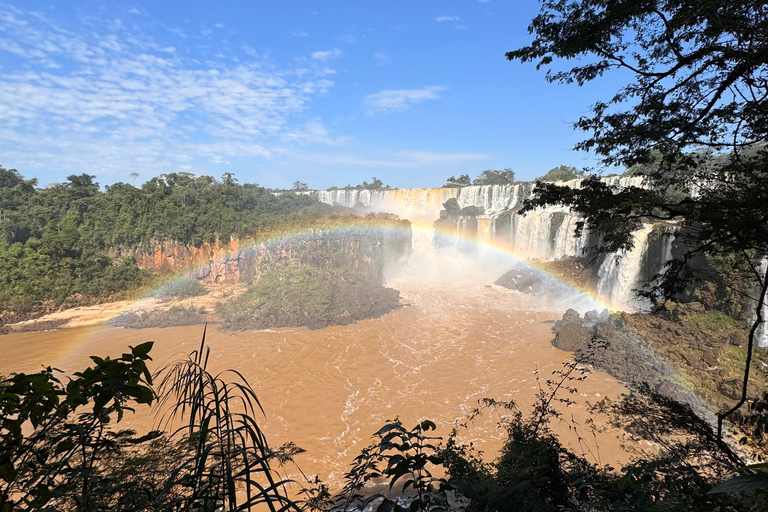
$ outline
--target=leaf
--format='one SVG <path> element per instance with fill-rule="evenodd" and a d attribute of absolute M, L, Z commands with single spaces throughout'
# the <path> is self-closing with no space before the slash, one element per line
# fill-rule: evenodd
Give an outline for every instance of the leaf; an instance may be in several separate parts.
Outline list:
<path fill-rule="evenodd" d="M 721 493 L 749 492 L 768 489 L 768 475 L 761 473 L 757 474 L 740 475 L 721 483 L 708 492 L 712 494 Z"/>
<path fill-rule="evenodd" d="M 449 480 L 446 485 L 451 489 L 457 491 L 467 498 L 472 498 L 474 495 L 474 491 L 472 486 L 469 482 L 459 479 L 454 480 Z"/>
<path fill-rule="evenodd" d="M 377 512 L 392 512 L 396 504 L 395 502 L 387 498 L 385 498 L 382 502 L 377 508 Z"/>
<path fill-rule="evenodd" d="M 62 453 L 71 449 L 74 445 L 73 441 L 69 440 L 64 440 L 57 445 L 55 451 L 55 455 L 58 455 Z"/>
<path fill-rule="evenodd" d="M 131 347 L 133 355 L 141 358 L 146 357 L 152 348 L 154 343 L 153 341 L 149 341 L 139 345 L 135 347 Z"/>

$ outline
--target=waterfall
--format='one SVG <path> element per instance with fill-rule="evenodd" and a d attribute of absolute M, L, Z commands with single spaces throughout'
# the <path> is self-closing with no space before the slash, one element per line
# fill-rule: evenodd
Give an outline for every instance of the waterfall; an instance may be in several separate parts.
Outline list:
<path fill-rule="evenodd" d="M 634 291 L 642 281 L 642 263 L 648 248 L 648 238 L 653 229 L 652 225 L 646 224 L 634 233 L 634 245 L 632 249 L 615 254 L 608 254 L 598 270 L 598 293 L 606 300 L 622 309 L 647 309 L 651 306 L 647 299 L 636 297 Z"/>
<path fill-rule="evenodd" d="M 756 346 L 763 348 L 768 348 L 768 301 L 763 306 L 761 315 L 764 321 L 759 326 L 756 332 Z M 761 275 L 765 275 L 768 270 L 768 257 L 764 257 L 761 262 L 758 268 Z M 758 284 L 756 293 L 760 294 L 760 288 Z M 752 320 L 754 320 L 756 316 L 752 315 Z"/>
<path fill-rule="evenodd" d="M 523 215 L 516 214 L 526 199 L 531 198 L 536 184 L 529 181 L 504 185 L 478 185 L 456 188 L 371 190 L 357 189 L 344 189 L 311 191 L 305 192 L 324 203 L 352 208 L 364 208 L 371 211 L 395 213 L 401 217 L 430 226 L 438 219 L 443 203 L 454 197 L 462 209 L 470 206 L 482 208 L 482 214 L 476 217 L 459 216 L 450 221 L 454 223 L 452 229 L 457 237 L 430 235 L 421 230 L 414 230 L 414 252 L 432 251 L 434 247 L 452 247 L 463 252 L 471 251 L 482 256 L 488 244 L 473 244 L 473 240 L 481 241 L 498 240 L 513 248 L 514 253 L 521 259 L 555 260 L 565 257 L 581 256 L 590 244 L 589 235 L 585 229 L 579 237 L 575 237 L 575 228 L 580 219 L 567 208 L 555 206 L 535 210 Z M 635 233 L 635 247 L 625 254 L 611 255 L 604 260 L 598 272 L 598 292 L 608 301 L 623 309 L 646 309 L 649 301 L 635 300 L 632 290 L 660 271 L 670 256 L 672 237 L 664 237 L 665 245 L 658 257 L 649 257 L 657 251 L 648 251 L 648 238 L 653 226 L 645 225 Z M 600 178 L 605 184 L 621 188 L 631 186 L 642 187 L 644 178 L 615 176 Z M 558 182 L 557 185 L 580 188 L 581 179 Z"/>

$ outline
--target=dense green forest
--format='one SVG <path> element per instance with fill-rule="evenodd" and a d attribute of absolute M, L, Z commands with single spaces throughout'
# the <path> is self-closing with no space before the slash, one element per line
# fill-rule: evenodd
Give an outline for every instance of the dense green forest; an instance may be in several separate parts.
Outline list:
<path fill-rule="evenodd" d="M 69 176 L 66 182 L 38 189 L 36 180 L 24 178 L 17 170 L 0 168 L 0 312 L 28 313 L 53 308 L 69 302 L 82 303 L 112 296 L 151 281 L 150 272 L 139 269 L 131 256 L 115 262 L 104 254 L 110 248 L 148 247 L 167 239 L 193 245 L 266 232 L 302 223 L 331 209 L 305 195 L 287 194 L 276 195 L 255 184 L 239 184 L 232 174 L 226 173 L 220 181 L 210 176 L 196 176 L 186 173 L 174 173 L 155 177 L 138 187 L 125 183 L 118 183 L 102 188 L 87 174 Z"/>

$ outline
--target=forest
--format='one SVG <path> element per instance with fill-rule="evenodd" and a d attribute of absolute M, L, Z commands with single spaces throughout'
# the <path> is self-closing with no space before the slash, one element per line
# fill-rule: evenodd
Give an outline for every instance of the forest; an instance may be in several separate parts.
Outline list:
<path fill-rule="evenodd" d="M 101 188 L 91 175 L 71 175 L 65 182 L 38 189 L 35 179 L 27 179 L 16 170 L 0 168 L 0 307 L 0 312 L 20 314 L 50 311 L 64 304 L 81 305 L 110 297 L 114 299 L 131 290 L 152 285 L 154 276 L 148 271 L 140 269 L 131 256 L 116 260 L 107 256 L 108 251 L 151 246 L 170 240 L 193 246 L 268 232 L 304 225 L 333 209 L 305 195 L 287 194 L 277 195 L 255 184 L 239 184 L 234 176 L 227 172 L 220 181 L 208 176 L 174 173 L 155 177 L 138 187 L 125 183 L 117 183 Z"/>

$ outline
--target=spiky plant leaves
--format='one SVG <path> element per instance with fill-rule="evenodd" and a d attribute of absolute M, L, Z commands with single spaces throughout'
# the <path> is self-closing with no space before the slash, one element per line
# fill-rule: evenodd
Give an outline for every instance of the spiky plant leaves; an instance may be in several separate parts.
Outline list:
<path fill-rule="evenodd" d="M 181 508 L 211 507 L 226 510 L 250 510 L 258 506 L 265 506 L 272 512 L 298 509 L 298 505 L 286 495 L 286 487 L 291 481 L 280 476 L 272 466 L 273 462 L 280 463 L 279 452 L 270 448 L 266 438 L 254 417 L 264 412 L 256 394 L 242 374 L 232 369 L 214 374 L 209 371 L 210 347 L 206 345 L 206 330 L 199 349 L 191 353 L 187 359 L 166 366 L 158 372 L 159 408 L 168 410 L 160 421 L 167 426 L 176 421 L 182 424 L 173 433 L 193 447 L 174 477 L 189 490 Z"/>

